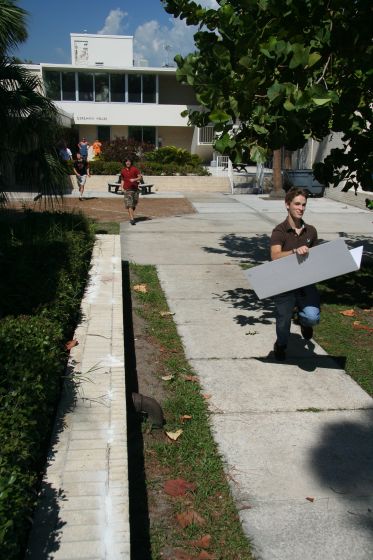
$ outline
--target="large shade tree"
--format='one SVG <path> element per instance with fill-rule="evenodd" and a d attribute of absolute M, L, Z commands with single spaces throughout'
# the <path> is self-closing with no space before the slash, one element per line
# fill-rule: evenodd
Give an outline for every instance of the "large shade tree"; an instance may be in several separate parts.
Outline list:
<path fill-rule="evenodd" d="M 331 132 L 342 133 L 344 146 L 334 150 L 315 171 L 320 180 L 335 185 L 345 179 L 347 188 L 360 184 L 365 188 L 372 186 L 373 155 L 372 124 L 373 75 L 372 64 L 372 4 L 367 0 L 356 0 L 349 2 L 342 0 L 250 0 L 217 0 L 218 9 L 207 9 L 190 0 L 161 0 L 168 13 L 185 20 L 188 25 L 198 25 L 198 30 L 194 36 L 197 51 L 185 57 L 176 56 L 178 80 L 193 86 L 202 110 L 188 110 L 189 121 L 196 126 L 204 126 L 212 123 L 219 135 L 215 145 L 217 150 L 230 156 L 233 161 L 265 161 L 269 153 L 282 147 L 291 150 L 301 148 L 309 138 L 321 140 Z"/>
<path fill-rule="evenodd" d="M 27 38 L 26 19 L 28 13 L 11 0 L 0 0 L 0 169 L 0 191 L 3 193 L 11 188 L 15 183 L 37 188 L 41 194 L 54 194 L 61 191 L 61 187 L 66 179 L 66 173 L 58 158 L 55 147 L 57 140 L 61 133 L 56 108 L 43 94 L 39 78 L 24 67 L 16 64 L 10 55 L 11 50 Z"/>

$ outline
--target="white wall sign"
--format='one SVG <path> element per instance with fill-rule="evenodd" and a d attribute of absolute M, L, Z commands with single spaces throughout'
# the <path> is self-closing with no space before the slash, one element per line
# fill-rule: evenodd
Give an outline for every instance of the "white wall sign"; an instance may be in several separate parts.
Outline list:
<path fill-rule="evenodd" d="M 75 40 L 74 43 L 74 48 L 75 64 L 88 64 L 89 53 L 88 52 L 88 41 L 83 41 Z"/>

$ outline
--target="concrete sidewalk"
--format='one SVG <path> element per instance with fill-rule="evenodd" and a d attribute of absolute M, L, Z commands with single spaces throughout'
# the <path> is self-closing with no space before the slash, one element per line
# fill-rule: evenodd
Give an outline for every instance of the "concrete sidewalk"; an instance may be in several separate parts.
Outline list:
<path fill-rule="evenodd" d="M 240 263 L 269 260 L 268 236 L 275 225 L 285 218 L 284 202 L 258 196 L 193 193 L 187 196 L 197 211 L 195 215 L 139 222 L 135 228 L 122 223 L 122 260 L 155 265 L 184 346 L 187 357 L 199 376 L 203 391 L 210 394 L 211 427 L 223 458 L 245 533 L 252 542 L 255 556 L 264 560 L 367 560 L 373 557 L 373 400 L 314 341 L 304 342 L 296 326 L 293 330 L 286 363 L 277 363 L 271 353 L 275 336 L 273 303 L 269 300 L 258 301 L 247 282 Z M 327 199 L 310 199 L 305 219 L 317 227 L 320 238 L 327 240 L 342 236 L 349 238 L 351 245 L 364 243 L 366 251 L 373 253 L 372 213 Z"/>
<path fill-rule="evenodd" d="M 130 560 L 129 501 L 128 478 L 126 404 L 124 365 L 122 290 L 122 281 L 119 236 L 98 236 L 93 252 L 89 283 L 82 304 L 83 318 L 73 337 L 80 343 L 71 350 L 63 396 L 59 407 L 50 451 L 26 558 L 34 560 L 54 559 L 59 560 L 87 559 L 94 560 Z"/>

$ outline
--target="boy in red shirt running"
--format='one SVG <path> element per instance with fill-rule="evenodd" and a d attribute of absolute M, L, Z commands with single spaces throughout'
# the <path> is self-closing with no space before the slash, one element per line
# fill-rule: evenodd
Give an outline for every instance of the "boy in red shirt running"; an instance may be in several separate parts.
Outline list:
<path fill-rule="evenodd" d="M 136 225 L 134 214 L 139 198 L 139 183 L 142 177 L 140 170 L 133 165 L 133 161 L 128 157 L 125 162 L 125 166 L 121 172 L 121 187 L 124 193 L 124 202 L 129 214 L 130 222 L 132 225 Z"/>

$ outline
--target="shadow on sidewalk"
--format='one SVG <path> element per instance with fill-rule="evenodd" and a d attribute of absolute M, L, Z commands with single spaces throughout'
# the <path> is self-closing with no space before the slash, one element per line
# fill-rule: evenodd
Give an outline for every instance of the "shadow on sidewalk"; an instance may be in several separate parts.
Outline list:
<path fill-rule="evenodd" d="M 276 360 L 273 350 L 267 356 L 254 358 L 263 363 L 275 363 L 279 365 L 294 365 L 307 372 L 312 372 L 319 368 L 336 369 L 345 370 L 346 356 L 341 356 L 321 355 L 315 353 L 315 345 L 312 340 L 306 340 L 300 335 L 291 333 L 289 339 L 288 347 L 286 352 L 287 356 L 286 360 L 282 361 Z"/>
<path fill-rule="evenodd" d="M 257 265 L 269 260 L 270 256 L 269 236 L 265 234 L 255 234 L 251 237 L 241 236 L 232 233 L 222 236 L 220 243 L 218 244 L 223 248 L 219 249 L 212 247 L 201 247 L 206 253 L 224 254 L 228 257 L 239 259 L 241 263 L 245 263 Z"/>
<path fill-rule="evenodd" d="M 47 560 L 51 558 L 53 554 L 59 550 L 62 535 L 65 524 L 59 516 L 60 508 L 60 503 L 67 499 L 62 490 L 57 491 L 47 479 L 43 479 L 40 486 L 37 507 L 32 521 L 33 526 L 30 532 L 28 544 L 25 556 L 25 560 Z M 54 462 L 55 455 L 59 448 L 60 434 L 66 430 L 66 415 L 74 410 L 78 391 L 77 384 L 73 376 L 75 369 L 75 361 L 69 361 L 67 365 L 63 391 L 58 405 L 46 463 L 46 468 Z"/>
<path fill-rule="evenodd" d="M 215 294 L 222 302 L 230 304 L 234 308 L 256 313 L 252 316 L 242 315 L 237 315 L 234 320 L 240 325 L 244 327 L 249 326 L 253 326 L 256 324 L 263 324 L 268 325 L 273 323 L 275 319 L 275 307 L 272 299 L 259 300 L 252 289 L 235 288 L 237 289 L 227 290 L 221 294 Z"/>
<path fill-rule="evenodd" d="M 132 398 L 132 393 L 138 393 L 138 382 L 132 312 L 132 301 L 130 287 L 130 276 L 129 265 L 127 261 L 122 262 L 123 319 L 125 365 L 126 387 L 127 424 L 128 459 L 129 493 L 129 511 L 131 550 L 131 560 L 151 560 L 151 552 L 147 492 L 146 487 L 144 455 L 144 446 L 141 423 L 141 419 L 135 410 Z"/>
<path fill-rule="evenodd" d="M 315 474 L 325 487 L 333 491 L 337 500 L 345 503 L 344 515 L 346 527 L 355 527 L 359 531 L 365 530 L 373 540 L 373 500 L 372 496 L 373 482 L 373 409 L 361 411 L 353 411 L 353 416 L 350 421 L 342 410 L 342 417 L 340 422 L 333 417 L 333 421 L 324 423 L 317 446 L 310 450 L 308 459 Z"/>

